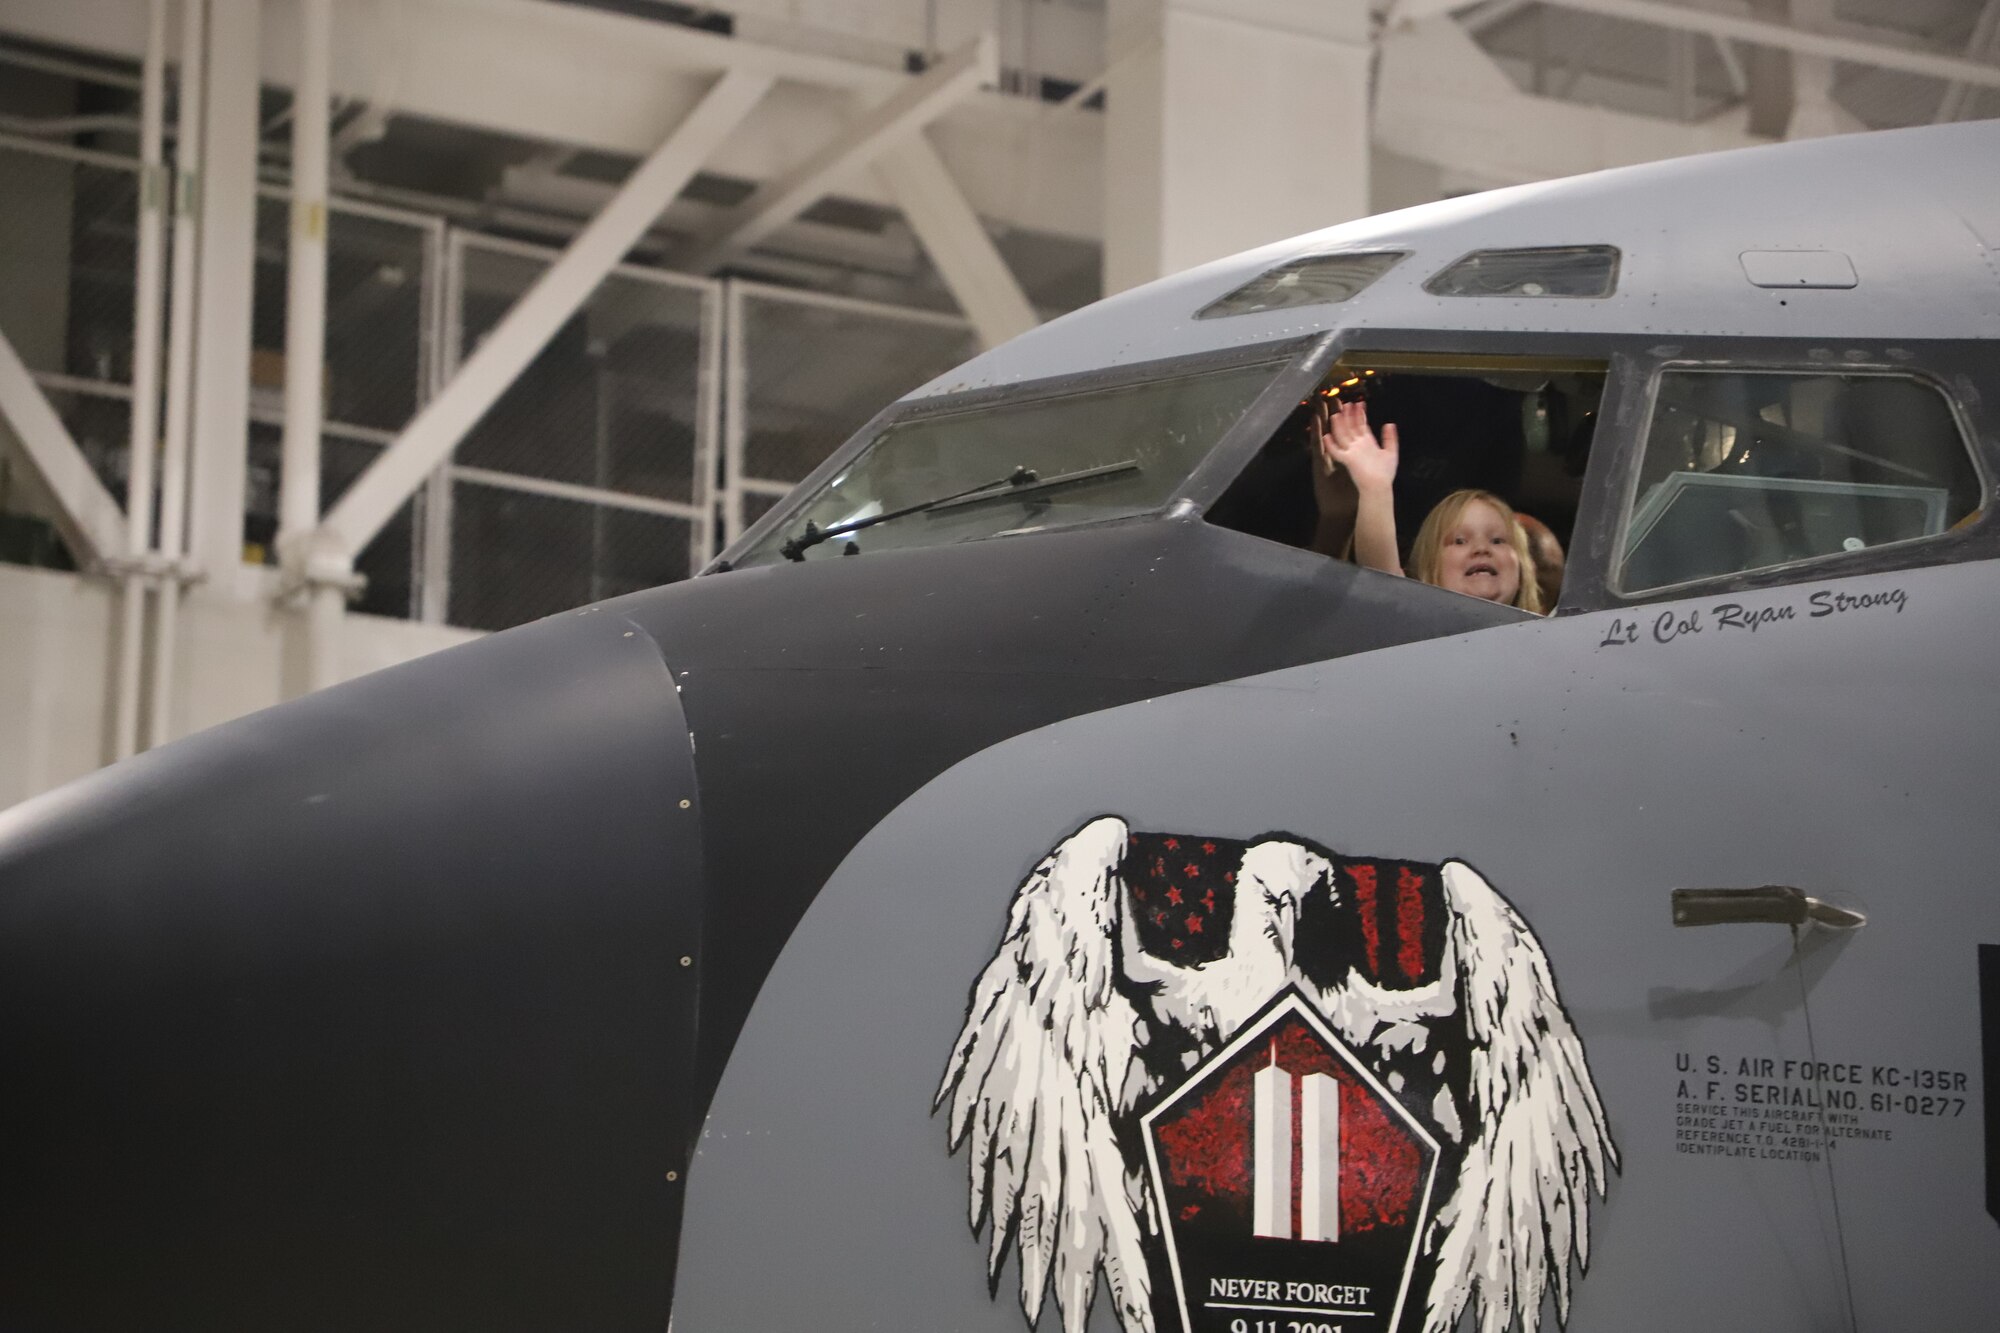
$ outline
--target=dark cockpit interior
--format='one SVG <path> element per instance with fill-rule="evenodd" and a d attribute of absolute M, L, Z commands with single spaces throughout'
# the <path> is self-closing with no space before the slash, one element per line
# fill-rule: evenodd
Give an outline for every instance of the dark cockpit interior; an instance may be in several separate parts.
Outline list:
<path fill-rule="evenodd" d="M 1485 364 L 1438 364 L 1435 357 L 1344 358 L 1288 418 L 1207 513 L 1209 523 L 1331 556 L 1347 555 L 1353 515 L 1329 512 L 1328 487 L 1315 485 L 1319 458 L 1313 423 L 1318 400 L 1365 403 L 1369 425 L 1378 435 L 1393 422 L 1402 442 L 1394 492 L 1396 527 L 1404 560 L 1426 515 L 1446 496 L 1463 488 L 1489 491 L 1548 527 L 1567 551 L 1606 377 L 1602 363 L 1528 364 L 1511 359 Z"/>

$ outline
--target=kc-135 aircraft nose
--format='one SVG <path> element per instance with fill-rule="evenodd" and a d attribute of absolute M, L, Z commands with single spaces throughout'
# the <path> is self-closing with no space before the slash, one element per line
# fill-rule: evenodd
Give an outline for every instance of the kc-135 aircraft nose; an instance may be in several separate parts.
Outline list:
<path fill-rule="evenodd" d="M 373 675 L 191 737 L 0 814 L 0 1085 L 0 1216 L 0 1317 L 26 1327 L 569 1327 L 582 1307 L 596 1326 L 657 1326 L 671 1305 L 682 1196 L 695 1134 L 753 1000 L 794 926 L 849 850 L 905 797 L 960 759 L 1021 732 L 1079 714 L 1247 673 L 1517 619 L 1518 611 L 1410 585 L 1189 520 L 726 573 L 595 605 Z"/>

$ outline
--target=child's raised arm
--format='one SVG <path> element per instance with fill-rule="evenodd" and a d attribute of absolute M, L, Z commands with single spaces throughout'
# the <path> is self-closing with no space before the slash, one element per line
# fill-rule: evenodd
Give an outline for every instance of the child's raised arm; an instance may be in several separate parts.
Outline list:
<path fill-rule="evenodd" d="M 1397 468 L 1399 444 L 1396 426 L 1385 423 L 1379 443 L 1368 424 L 1365 406 L 1360 402 L 1342 403 L 1336 410 L 1322 399 L 1315 421 L 1323 468 L 1330 472 L 1336 465 L 1346 470 L 1359 494 L 1354 533 L 1356 563 L 1395 575 L 1403 575 L 1398 549 L 1393 502 L 1393 483 Z"/>

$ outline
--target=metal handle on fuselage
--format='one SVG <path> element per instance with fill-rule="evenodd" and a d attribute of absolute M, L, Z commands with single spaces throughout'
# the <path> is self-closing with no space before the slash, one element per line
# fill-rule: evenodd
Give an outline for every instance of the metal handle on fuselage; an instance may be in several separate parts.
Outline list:
<path fill-rule="evenodd" d="M 1740 888 L 1690 888 L 1671 891 L 1673 923 L 1680 927 L 1749 923 L 1766 923 L 1796 926 L 1815 924 L 1838 930 L 1854 930 L 1866 924 L 1866 915 L 1813 898 L 1796 887 L 1776 885 Z"/>

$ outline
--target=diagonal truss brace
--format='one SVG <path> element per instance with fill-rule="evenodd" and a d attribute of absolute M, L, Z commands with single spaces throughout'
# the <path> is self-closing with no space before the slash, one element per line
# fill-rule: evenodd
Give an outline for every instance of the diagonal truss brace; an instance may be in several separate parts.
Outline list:
<path fill-rule="evenodd" d="M 869 164 L 896 145 L 906 141 L 974 91 L 997 81 L 997 46 L 990 32 L 973 40 L 864 113 L 821 150 L 787 172 L 765 182 L 712 231 L 693 246 L 682 268 L 707 274 L 793 220 L 826 195 L 839 176 Z"/>
<path fill-rule="evenodd" d="M 10 340 L 0 332 L 0 413 L 25 447 L 28 457 L 58 503 L 58 527 L 80 566 L 101 569 L 126 554 L 124 513 L 115 498 L 106 490 L 38 386 Z"/>
<path fill-rule="evenodd" d="M 347 564 L 382 529 L 417 486 L 441 463 L 645 232 L 775 82 L 773 75 L 737 69 L 725 73 L 694 110 L 632 174 L 599 214 L 503 318 L 442 391 L 426 405 L 332 508 L 315 534 L 308 565 Z"/>
<path fill-rule="evenodd" d="M 943 279 L 986 347 L 993 347 L 1035 326 L 1039 321 L 1029 299 L 927 136 L 921 132 L 883 154 L 877 164 L 878 172 Z"/>

